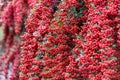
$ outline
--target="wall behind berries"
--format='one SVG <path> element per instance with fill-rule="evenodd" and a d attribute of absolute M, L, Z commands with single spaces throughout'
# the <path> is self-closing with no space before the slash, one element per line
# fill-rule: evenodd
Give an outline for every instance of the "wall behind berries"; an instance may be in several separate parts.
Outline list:
<path fill-rule="evenodd" d="M 120 0 L 0 0 L 0 25 L 2 29 L 3 33 L 2 39 L 0 43 L 1 47 L 0 56 L 0 80 L 119 80 L 120 78 Z"/>

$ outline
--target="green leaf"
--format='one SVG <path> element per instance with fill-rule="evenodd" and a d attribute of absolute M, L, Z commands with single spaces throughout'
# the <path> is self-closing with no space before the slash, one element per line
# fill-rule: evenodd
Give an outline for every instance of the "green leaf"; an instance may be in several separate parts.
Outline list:
<path fill-rule="evenodd" d="M 60 16 L 55 17 L 56 20 L 59 21 L 60 20 Z"/>
<path fill-rule="evenodd" d="M 34 13 L 36 11 L 33 9 L 29 11 L 31 12 L 29 13 Z"/>
<path fill-rule="evenodd" d="M 83 13 L 79 12 L 77 15 L 77 17 L 79 17 L 83 16 Z"/>
<path fill-rule="evenodd" d="M 84 5 L 81 9 L 80 7 L 80 11 L 83 10 L 81 11 L 85 10 L 86 7 Z"/>
<path fill-rule="evenodd" d="M 69 11 L 70 14 L 75 13 L 77 13 L 76 8 L 77 7 L 72 7 Z"/>
<path fill-rule="evenodd" d="M 76 35 L 76 38 L 79 39 L 81 37 L 78 35 Z"/>
<path fill-rule="evenodd" d="M 40 59 L 40 56 L 39 55 L 35 57 L 36 60 Z"/>
<path fill-rule="evenodd" d="M 62 26 L 63 24 L 63 22 L 61 20 L 59 23 L 59 26 Z"/>
<path fill-rule="evenodd" d="M 96 8 L 95 5 L 95 4 L 92 3 L 91 5 L 94 10 Z"/>

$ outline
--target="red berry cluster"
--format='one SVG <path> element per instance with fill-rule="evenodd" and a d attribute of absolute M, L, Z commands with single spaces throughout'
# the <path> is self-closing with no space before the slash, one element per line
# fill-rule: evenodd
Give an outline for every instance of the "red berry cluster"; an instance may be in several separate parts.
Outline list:
<path fill-rule="evenodd" d="M 4 32 L 3 45 L 4 53 L 0 59 L 0 69 L 4 71 L 6 79 L 15 80 L 119 80 L 120 78 L 120 23 L 119 25 L 120 19 L 120 0 L 6 0 L 0 2 L 5 2 L 0 9 L 2 13 L 0 16 L 4 28 Z M 11 70 L 11 74 L 10 79 L 8 75 L 8 70 Z M 9 66 L 12 64 L 12 67 Z"/>
<path fill-rule="evenodd" d="M 21 40 L 20 38 L 21 34 L 23 34 L 25 27 L 24 28 L 24 23 L 28 15 L 29 15 L 28 12 L 30 12 L 31 7 L 32 7 L 30 3 L 29 4 L 30 0 L 29 1 L 29 2 L 25 0 L 0 0 L 1 3 L 0 8 L 1 13 L 0 14 L 1 23 L 0 24 L 3 28 L 4 35 L 3 38 L 1 51 L 3 54 L 0 58 L 0 72 L 2 73 L 4 71 L 5 78 L 7 79 L 9 78 L 11 80 L 17 80 L 19 77 L 19 68 L 18 68 L 20 60 L 20 44 Z M 34 4 L 38 3 L 34 1 L 32 4 Z M 9 76 L 9 71 L 11 72 L 9 77 L 8 74 Z M 10 66 L 12 63 L 12 67 Z"/>
<path fill-rule="evenodd" d="M 38 4 L 36 9 L 34 10 L 33 8 L 33 13 L 28 19 L 26 23 L 26 26 L 25 27 L 28 33 L 26 33 L 26 34 L 22 36 L 22 41 L 21 45 L 22 43 L 21 59 L 20 67 L 19 67 L 21 72 L 20 73 L 20 79 L 22 80 L 26 80 L 30 79 L 35 80 L 39 80 L 41 79 L 41 75 L 40 74 L 42 70 L 43 64 L 41 63 L 43 62 L 38 59 L 40 58 L 45 54 L 40 50 L 39 46 L 40 48 L 40 43 L 45 33 L 48 33 L 48 31 L 51 19 L 52 19 L 53 15 L 52 15 L 54 12 L 52 7 L 54 6 L 55 2 L 54 0 L 45 0 L 43 1 Z"/>
<path fill-rule="evenodd" d="M 76 41 L 76 46 L 73 50 L 74 52 L 78 54 L 77 59 L 77 64 L 75 64 L 79 67 L 77 68 L 79 73 L 86 79 L 95 80 L 119 80 L 120 78 L 119 65 L 119 53 L 120 55 L 119 48 L 118 37 L 116 36 L 120 35 L 118 33 L 118 24 L 119 18 L 118 20 L 119 12 L 118 14 L 119 5 L 117 0 L 111 1 L 113 0 L 85 0 L 86 5 L 88 9 L 88 14 L 86 23 L 82 26 L 82 30 L 81 31 L 78 35 L 78 39 L 74 39 L 75 43 Z M 69 66 L 71 67 L 71 63 Z"/>

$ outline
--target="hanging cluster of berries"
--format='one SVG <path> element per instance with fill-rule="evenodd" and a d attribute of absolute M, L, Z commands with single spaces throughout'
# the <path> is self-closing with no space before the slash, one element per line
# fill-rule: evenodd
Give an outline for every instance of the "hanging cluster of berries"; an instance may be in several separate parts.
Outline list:
<path fill-rule="evenodd" d="M 1 13 L 0 14 L 0 23 L 4 28 L 4 32 L 3 45 L 2 50 L 4 54 L 0 58 L 0 72 L 4 71 L 4 75 L 6 79 L 15 80 L 119 80 L 120 78 L 120 23 L 119 25 L 120 19 L 120 5 L 119 0 L 1 0 L 0 3 L 5 3 L 0 6 Z M 11 71 L 11 73 L 8 72 Z"/>
<path fill-rule="evenodd" d="M 82 29 L 79 33 L 77 37 L 79 38 L 75 39 L 74 40 L 76 44 L 75 48 L 73 50 L 77 55 L 78 53 L 77 65 L 76 63 L 77 67 L 79 64 L 79 68 L 77 68 L 80 73 L 84 79 L 97 80 L 119 80 L 120 78 L 120 57 L 120 53 L 119 49 L 120 49 L 118 38 L 119 32 L 118 34 L 120 24 L 119 26 L 118 20 L 119 22 L 120 20 L 118 16 L 119 16 L 119 11 L 118 13 L 119 7 L 119 0 L 85 0 L 86 7 L 88 8 L 88 12 L 87 19 L 83 26 L 81 27 Z M 71 65 L 72 64 L 68 65 L 71 66 Z M 71 67 L 74 68 L 74 67 L 75 66 Z M 75 60 L 74 62 L 76 62 Z"/>
<path fill-rule="evenodd" d="M 1 20 L 0 24 L 2 28 L 3 27 L 4 36 L 3 37 L 1 52 L 3 53 L 1 57 L 0 58 L 0 72 L 3 73 L 4 71 L 4 75 L 6 79 L 15 80 L 17 80 L 19 76 L 19 70 L 18 66 L 19 68 L 20 52 L 20 41 L 21 43 L 20 35 L 24 33 L 22 32 L 25 32 L 25 27 L 24 27 L 25 25 L 24 24 L 30 12 L 30 9 L 33 8 L 33 4 L 37 4 L 37 1 L 28 0 L 27 1 L 25 0 L 0 0 L 1 3 L 0 8 L 1 13 L 0 14 L 0 22 Z M 10 75 L 10 76 L 7 75 L 11 74 Z M 32 1 L 32 3 L 30 2 Z M 1 77 L 0 79 L 1 80 Z"/>

